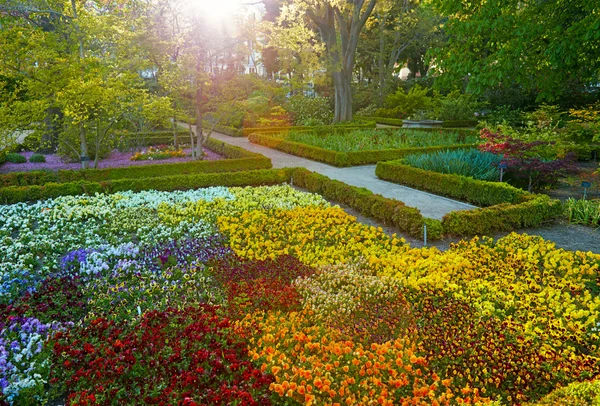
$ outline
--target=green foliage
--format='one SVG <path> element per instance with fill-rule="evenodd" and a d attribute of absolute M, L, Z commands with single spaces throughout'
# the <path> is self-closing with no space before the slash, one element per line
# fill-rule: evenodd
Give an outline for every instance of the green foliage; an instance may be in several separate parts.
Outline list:
<path fill-rule="evenodd" d="M 22 155 L 18 153 L 11 152 L 6 154 L 6 161 L 8 162 L 20 164 L 21 163 L 26 163 L 27 159 Z"/>
<path fill-rule="evenodd" d="M 442 149 L 447 149 L 464 148 L 472 145 L 436 146 L 438 147 L 391 149 L 369 150 L 364 150 L 344 152 L 340 152 L 310 145 L 286 140 L 281 137 L 260 133 L 253 133 L 248 136 L 249 141 L 265 146 L 276 149 L 295 155 L 330 164 L 335 166 L 342 167 L 358 165 L 373 164 L 382 161 L 396 160 L 403 157 L 408 154 L 422 152 L 430 152 Z"/>
<path fill-rule="evenodd" d="M 442 124 L 443 129 L 444 128 L 455 128 L 453 129 L 459 128 L 472 127 L 476 127 L 479 121 L 475 120 L 444 120 Z"/>
<path fill-rule="evenodd" d="M 417 168 L 407 165 L 402 161 L 394 161 L 390 162 L 378 162 L 376 170 L 376 174 L 379 178 L 436 194 L 470 202 L 477 205 L 490 206 L 505 203 L 520 203 L 530 195 L 524 191 L 504 183 L 484 181 L 458 175 L 439 173 Z"/>
<path fill-rule="evenodd" d="M 531 405 L 532 406 L 588 406 L 600 406 L 600 381 L 594 380 L 595 381 L 574 382 L 564 387 L 555 390 L 540 400 Z"/>
<path fill-rule="evenodd" d="M 273 127 L 251 127 L 243 129 L 243 135 L 246 136 L 253 133 L 259 132 L 265 134 L 285 134 L 291 131 L 301 132 L 313 132 L 321 134 L 326 134 L 334 132 L 341 132 L 354 129 L 373 129 L 377 126 L 374 121 L 360 121 L 356 122 L 352 122 L 349 124 L 340 124 L 320 126 L 310 127 L 312 126 L 295 126 Z"/>
<path fill-rule="evenodd" d="M 472 144 L 478 140 L 474 137 L 463 138 L 460 134 L 451 131 L 423 132 L 418 130 L 400 129 L 386 131 L 376 130 L 357 130 L 324 134 L 313 132 L 299 132 L 291 131 L 283 136 L 287 140 L 302 143 L 339 152 L 344 152 L 387 149 L 397 149 L 465 144 Z"/>
<path fill-rule="evenodd" d="M 285 106 L 286 110 L 291 114 L 295 125 L 305 126 L 312 125 L 326 125 L 331 123 L 333 119 L 333 111 L 331 105 L 330 100 L 324 97 L 307 97 L 300 95 L 291 97 Z"/>
<path fill-rule="evenodd" d="M 476 94 L 482 94 L 488 89 L 513 82 L 522 93 L 535 92 L 538 101 L 553 100 L 570 94 L 572 85 L 581 92 L 597 84 L 600 71 L 600 49 L 596 46 L 600 38 L 600 23 L 595 2 L 586 0 L 567 1 L 559 0 L 524 2 L 507 2 L 503 0 L 478 0 L 469 2 L 434 0 L 432 4 L 440 13 L 448 18 L 443 28 L 449 39 L 430 53 L 431 60 L 435 60 L 435 68 L 441 75 L 438 79 L 445 84 L 455 84 L 468 78 L 467 89 Z"/>
<path fill-rule="evenodd" d="M 570 223 L 581 224 L 596 227 L 600 227 L 600 201 L 596 200 L 586 200 L 582 199 L 578 200 L 570 198 L 565 203 L 565 211 L 567 218 Z"/>
<path fill-rule="evenodd" d="M 446 214 L 441 222 L 445 234 L 465 236 L 478 235 L 489 235 L 502 231 L 510 231 L 521 228 L 537 227 L 545 223 L 550 222 L 562 215 L 563 209 L 560 201 L 552 199 L 545 195 L 534 195 L 523 202 L 516 204 L 504 203 L 489 207 L 466 211 L 457 211 Z"/>
<path fill-rule="evenodd" d="M 473 120 L 476 112 L 482 108 L 482 103 L 479 103 L 473 94 L 465 93 L 456 90 L 443 97 L 436 97 L 433 101 L 433 111 L 432 115 L 435 119 L 444 121 L 449 120 Z"/>
<path fill-rule="evenodd" d="M 407 155 L 404 159 L 405 163 L 413 167 L 445 174 L 454 174 L 481 180 L 494 181 L 499 180 L 499 172 L 498 165 L 502 158 L 494 154 L 480 151 L 476 149 L 465 150 L 441 151 L 432 153 Z"/>
<path fill-rule="evenodd" d="M 44 155 L 40 154 L 34 154 L 29 158 L 29 162 L 36 163 L 42 163 L 46 162 L 46 159 Z"/>
<path fill-rule="evenodd" d="M 0 165 L 1 165 L 6 162 L 7 156 L 6 158 L 7 152 L 4 150 L 0 150 Z"/>
<path fill-rule="evenodd" d="M 295 168 L 290 170 L 290 176 L 293 184 L 340 203 L 346 204 L 355 209 L 365 216 L 372 217 L 387 224 L 389 224 L 414 237 L 422 238 L 424 219 L 418 209 L 410 207 L 399 201 L 374 194 L 367 189 L 351 186 L 339 181 L 331 179 L 325 176 L 311 172 L 303 168 Z M 439 227 L 439 221 L 428 219 L 428 239 L 433 240 L 441 238 L 441 227 Z"/>
<path fill-rule="evenodd" d="M 427 111 L 433 106 L 433 98 L 429 95 L 430 89 L 415 85 L 406 93 L 403 88 L 399 88 L 396 92 L 387 96 L 384 105 L 385 108 L 378 110 L 378 116 L 396 118 L 398 119 L 407 118 L 415 114 L 420 111 Z"/>
<path fill-rule="evenodd" d="M 12 186 L 0 188 L 0 202 L 7 204 L 48 199 L 66 195 L 72 195 L 102 193 L 112 193 L 129 190 L 133 191 L 152 190 L 168 191 L 193 189 L 212 186 L 249 186 L 270 185 L 284 183 L 289 179 L 285 170 L 265 169 L 259 170 L 237 172 L 205 173 L 189 175 L 179 175 L 133 179 L 126 179 L 110 180 L 99 182 L 80 181 L 61 183 L 48 183 L 43 185 L 23 186 Z"/>
<path fill-rule="evenodd" d="M 364 116 L 359 116 L 360 118 L 361 119 L 369 121 L 374 121 L 378 124 L 397 126 L 401 127 L 403 124 L 403 120 L 401 119 L 397 119 L 384 117 Z"/>
<path fill-rule="evenodd" d="M 212 150 L 231 159 L 212 161 L 198 161 L 117 168 L 78 170 L 61 170 L 57 172 L 45 171 L 15 172 L 0 175 L 0 187 L 15 186 L 24 186 L 43 185 L 49 183 L 63 183 L 80 181 L 99 182 L 110 180 L 148 178 L 153 178 L 174 175 L 241 171 L 263 169 L 268 169 L 272 167 L 270 159 L 265 157 L 219 141 L 209 139 L 207 146 Z"/>

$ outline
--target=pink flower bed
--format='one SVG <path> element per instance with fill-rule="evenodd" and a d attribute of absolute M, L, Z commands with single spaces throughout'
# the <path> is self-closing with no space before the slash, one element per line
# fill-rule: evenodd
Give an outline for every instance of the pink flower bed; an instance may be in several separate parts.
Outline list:
<path fill-rule="evenodd" d="M 35 153 L 31 152 L 22 152 L 21 155 L 25 156 L 28 162 L 26 163 L 18 164 L 7 162 L 0 166 L 0 173 L 5 173 L 21 171 L 44 170 L 58 170 L 81 169 L 80 163 L 64 163 L 59 156 L 55 154 L 45 155 L 47 163 L 30 163 L 29 158 Z M 98 168 L 124 167 L 131 166 L 140 166 L 158 164 L 171 163 L 188 162 L 193 160 L 191 156 L 157 160 L 131 161 L 130 158 L 133 154 L 130 152 L 120 152 L 115 150 L 107 157 L 99 161 Z M 205 148 L 205 153 L 204 160 L 216 160 L 225 159 L 221 155 Z M 187 154 L 191 154 L 191 149 L 183 149 Z M 93 167 L 93 161 L 91 161 L 89 166 Z"/>

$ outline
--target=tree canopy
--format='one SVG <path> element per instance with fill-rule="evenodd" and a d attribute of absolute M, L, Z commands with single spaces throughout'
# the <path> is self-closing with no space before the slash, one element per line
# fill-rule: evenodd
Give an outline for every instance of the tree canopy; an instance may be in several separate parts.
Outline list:
<path fill-rule="evenodd" d="M 522 1 L 496 0 L 476 0 L 467 2 L 460 0 L 432 0 L 433 4 L 441 14 L 447 17 L 444 28 L 448 38 L 446 43 L 431 52 L 432 61 L 443 82 L 457 84 L 467 79 L 467 89 L 480 95 L 488 88 L 513 82 L 525 90 L 536 91 L 538 101 L 554 100 L 562 96 L 570 88 L 577 87 L 585 91 L 600 84 L 600 8 L 597 1 L 583 0 L 544 0 Z"/>

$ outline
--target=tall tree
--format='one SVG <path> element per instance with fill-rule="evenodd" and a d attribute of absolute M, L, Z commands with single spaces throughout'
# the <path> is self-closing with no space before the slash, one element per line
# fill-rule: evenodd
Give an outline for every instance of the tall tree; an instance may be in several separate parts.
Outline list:
<path fill-rule="evenodd" d="M 558 99 L 566 90 L 565 84 L 577 82 L 580 88 L 600 83 L 600 8 L 597 1 L 583 0 L 536 0 L 532 1 L 476 0 L 467 2 L 459 0 L 431 0 L 439 12 L 448 18 L 444 28 L 448 36 L 446 44 L 432 52 L 433 61 L 444 82 L 451 83 L 468 79 L 468 91 L 480 94 L 489 88 L 511 82 L 519 85 L 526 90 L 536 90 L 538 101 Z"/>
<path fill-rule="evenodd" d="M 334 85 L 334 99 L 335 103 L 334 116 L 334 122 L 348 121 L 352 119 L 352 92 L 351 87 L 355 62 L 355 58 L 360 34 L 376 5 L 379 0 L 292 0 L 291 4 L 287 11 L 306 15 L 316 27 L 324 44 L 327 58 L 326 63 L 327 70 L 331 74 Z"/>

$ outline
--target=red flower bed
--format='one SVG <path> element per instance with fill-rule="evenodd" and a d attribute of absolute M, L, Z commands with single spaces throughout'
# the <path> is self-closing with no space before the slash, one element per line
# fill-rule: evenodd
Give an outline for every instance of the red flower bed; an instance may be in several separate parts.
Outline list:
<path fill-rule="evenodd" d="M 291 284 L 293 280 L 299 277 L 306 277 L 314 274 L 314 269 L 301 263 L 298 259 L 289 255 L 282 255 L 274 260 L 254 261 L 244 261 L 238 258 L 224 260 L 217 263 L 213 270 L 216 279 L 225 287 L 229 304 L 229 310 L 232 317 L 242 317 L 252 310 L 258 309 L 267 311 L 272 310 L 280 310 L 285 311 L 300 310 L 300 297 L 295 287 Z"/>
<path fill-rule="evenodd" d="M 181 310 L 172 309 L 162 312 L 153 311 L 145 314 L 139 323 L 134 323 L 128 328 L 102 318 L 94 319 L 86 326 L 56 335 L 53 349 L 56 367 L 52 374 L 51 384 L 64 383 L 64 388 L 72 405 L 102 405 L 131 403 L 132 397 L 139 399 L 139 404 L 166 405 L 270 405 L 268 387 L 274 378 L 253 367 L 247 354 L 246 344 L 233 333 L 228 319 L 218 315 L 216 306 L 202 305 Z"/>

